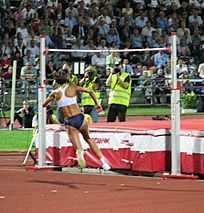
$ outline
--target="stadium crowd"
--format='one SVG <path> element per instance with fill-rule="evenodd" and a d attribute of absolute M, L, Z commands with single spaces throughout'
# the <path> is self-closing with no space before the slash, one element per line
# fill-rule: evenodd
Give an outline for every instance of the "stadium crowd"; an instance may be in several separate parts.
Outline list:
<path fill-rule="evenodd" d="M 177 53 L 178 57 L 177 68 L 177 73 L 179 78 L 195 78 L 195 75 L 200 78 L 204 78 L 204 4 L 203 0 L 99 0 L 34 0 L 4 1 L 0 0 L 0 68 L 1 78 L 6 79 L 11 79 L 12 73 L 12 64 L 13 60 L 17 60 L 17 78 L 21 79 L 22 69 L 29 65 L 34 67 L 39 66 L 40 42 L 39 35 L 45 35 L 46 45 L 49 48 L 78 49 L 83 50 L 94 50 L 99 49 L 104 51 L 99 53 L 89 52 L 78 52 L 49 54 L 47 58 L 46 71 L 46 76 L 48 80 L 53 78 L 53 73 L 57 72 L 65 62 L 72 66 L 72 61 L 85 61 L 86 66 L 92 65 L 99 77 L 107 78 L 109 74 L 110 69 L 114 67 L 114 63 L 120 61 L 122 69 L 133 77 L 138 79 L 137 86 L 149 82 L 145 79 L 150 78 L 156 79 L 162 76 L 169 77 L 171 73 L 170 52 L 166 51 L 136 52 L 111 53 L 106 50 L 129 49 L 136 49 L 166 47 L 171 47 L 171 32 L 177 32 Z"/>

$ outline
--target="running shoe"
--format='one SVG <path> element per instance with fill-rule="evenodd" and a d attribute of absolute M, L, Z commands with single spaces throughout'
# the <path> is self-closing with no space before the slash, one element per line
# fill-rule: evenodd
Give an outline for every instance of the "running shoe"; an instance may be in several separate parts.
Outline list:
<path fill-rule="evenodd" d="M 86 167 L 86 163 L 84 157 L 84 151 L 81 149 L 80 149 L 76 151 L 77 159 L 78 163 L 80 168 L 85 168 Z"/>
<path fill-rule="evenodd" d="M 103 170 L 106 171 L 110 170 L 111 168 L 109 164 L 107 163 L 103 163 L 102 166 Z"/>
<path fill-rule="evenodd" d="M 108 164 L 106 160 L 102 155 L 102 158 L 100 160 L 102 164 L 102 168 L 106 171 L 110 170 L 111 168 L 109 164 Z"/>

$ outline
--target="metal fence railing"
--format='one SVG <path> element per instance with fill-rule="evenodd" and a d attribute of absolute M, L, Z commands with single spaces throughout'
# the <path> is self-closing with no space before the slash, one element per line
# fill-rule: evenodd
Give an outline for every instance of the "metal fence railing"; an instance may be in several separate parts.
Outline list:
<path fill-rule="evenodd" d="M 137 78 L 133 78 L 131 98 L 130 101 L 130 107 L 137 106 L 156 106 L 160 105 L 166 106 L 170 106 L 170 98 L 171 92 L 170 83 L 160 84 L 155 84 L 155 80 L 150 78 L 143 80 Z M 36 82 L 36 79 L 32 80 L 31 79 L 26 82 L 27 85 L 25 89 L 25 82 L 19 78 L 16 83 L 16 87 L 15 106 L 17 108 L 21 107 L 23 100 L 28 99 L 35 107 L 37 100 L 38 96 L 37 91 L 38 86 L 38 82 Z M 204 92 L 203 81 L 204 79 L 179 79 L 179 85 L 181 88 L 181 94 L 184 93 L 195 92 L 199 96 L 203 96 Z M 1 107 L 8 109 L 10 108 L 11 100 L 11 80 L 1 81 L 0 89 L 0 93 Z M 100 88 L 102 104 L 105 107 L 107 107 L 108 101 L 108 96 L 109 88 L 105 86 L 105 79 L 101 79 L 101 88 Z M 47 94 L 53 90 L 51 84 L 47 84 Z M 165 78 L 163 82 L 170 82 L 170 79 Z M 80 102 L 80 96 L 79 99 Z"/>

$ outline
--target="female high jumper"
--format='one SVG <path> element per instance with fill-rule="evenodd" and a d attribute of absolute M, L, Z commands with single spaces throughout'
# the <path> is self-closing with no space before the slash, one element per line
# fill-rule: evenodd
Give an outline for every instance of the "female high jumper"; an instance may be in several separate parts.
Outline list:
<path fill-rule="evenodd" d="M 110 167 L 109 165 L 103 156 L 100 150 L 94 141 L 90 138 L 88 128 L 88 124 L 77 102 L 77 94 L 80 92 L 85 92 L 89 93 L 91 97 L 94 101 L 96 105 L 97 110 L 101 112 L 102 108 L 95 96 L 94 92 L 87 88 L 80 87 L 73 83 L 67 84 L 67 73 L 62 71 L 55 77 L 55 78 L 60 87 L 52 92 L 43 103 L 43 107 L 47 107 L 51 103 L 56 101 L 57 104 L 64 118 L 64 123 L 66 127 L 68 136 L 72 144 L 76 151 L 77 158 L 80 168 L 86 168 L 86 163 L 84 157 L 84 151 L 81 144 L 80 140 L 79 133 L 81 133 L 84 139 L 89 145 L 92 150 L 99 159 L 102 164 L 102 168 L 109 171 Z"/>

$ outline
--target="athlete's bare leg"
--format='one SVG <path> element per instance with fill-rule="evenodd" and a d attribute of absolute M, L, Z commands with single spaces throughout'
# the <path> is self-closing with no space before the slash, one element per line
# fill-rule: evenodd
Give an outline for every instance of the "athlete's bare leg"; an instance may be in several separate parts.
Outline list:
<path fill-rule="evenodd" d="M 79 132 L 76 128 L 69 126 L 65 127 L 67 128 L 67 133 L 72 144 L 76 150 L 81 149 L 82 149 L 82 147 L 79 136 Z"/>
<path fill-rule="evenodd" d="M 99 159 L 101 161 L 103 169 L 106 170 L 110 170 L 111 167 L 109 165 L 103 156 L 100 149 L 98 147 L 96 143 L 90 138 L 88 128 L 88 124 L 86 120 L 84 119 L 83 123 L 80 129 L 80 131 L 84 139 L 89 145 L 91 149 Z"/>
<path fill-rule="evenodd" d="M 67 128 L 67 132 L 70 140 L 72 144 L 76 151 L 77 159 L 78 162 L 80 167 L 82 168 L 86 167 L 86 163 L 84 157 L 84 152 L 80 141 L 79 132 L 76 128 L 69 126 Z"/>
<path fill-rule="evenodd" d="M 88 131 L 88 125 L 86 121 L 84 119 L 84 121 L 80 129 L 80 131 L 84 139 L 89 145 L 91 149 L 100 160 L 102 158 L 102 154 L 96 143 L 91 139 Z"/>

